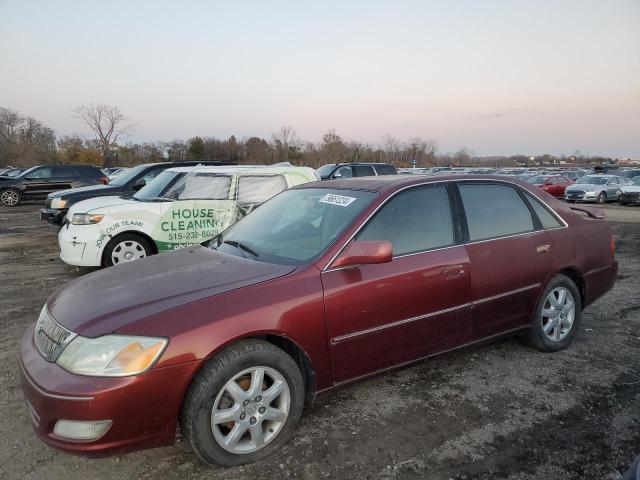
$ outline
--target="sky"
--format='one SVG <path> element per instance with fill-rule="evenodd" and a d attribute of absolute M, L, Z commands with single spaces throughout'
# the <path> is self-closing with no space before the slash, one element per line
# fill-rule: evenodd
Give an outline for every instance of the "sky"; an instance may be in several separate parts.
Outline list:
<path fill-rule="evenodd" d="M 387 133 L 401 140 L 417 136 L 436 141 L 439 151 L 448 152 L 464 147 L 477 155 L 542 154 L 571 154 L 578 150 L 586 154 L 640 159 L 640 0 L 503 0 L 271 1 L 63 1 L 0 0 L 0 105 L 37 118 L 55 129 L 58 135 L 77 133 L 92 135 L 71 113 L 76 105 L 91 103 L 118 105 L 136 125 L 129 141 L 183 140 L 196 135 L 218 137 L 269 136 L 282 125 L 291 125 L 302 139 L 317 141 L 332 127 L 345 139 L 378 144 Z"/>

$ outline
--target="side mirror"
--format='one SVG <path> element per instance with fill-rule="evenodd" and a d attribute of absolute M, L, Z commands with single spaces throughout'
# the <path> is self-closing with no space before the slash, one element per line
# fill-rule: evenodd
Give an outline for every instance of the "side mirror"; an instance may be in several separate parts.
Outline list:
<path fill-rule="evenodd" d="M 332 177 L 333 179 L 340 178 L 343 176 L 338 172 L 336 172 Z"/>
<path fill-rule="evenodd" d="M 387 263 L 392 261 L 392 244 L 388 241 L 354 241 L 349 245 L 333 263 L 331 268 L 337 268 L 361 265 Z"/>
<path fill-rule="evenodd" d="M 132 189 L 137 191 L 138 190 L 139 190 L 146 185 L 146 181 L 142 178 L 141 178 L 137 180 L 132 184 Z"/>

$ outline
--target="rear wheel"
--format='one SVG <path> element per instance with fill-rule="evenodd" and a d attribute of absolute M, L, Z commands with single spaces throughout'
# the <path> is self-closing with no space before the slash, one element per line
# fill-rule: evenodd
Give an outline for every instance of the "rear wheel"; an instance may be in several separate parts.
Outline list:
<path fill-rule="evenodd" d="M 14 207 L 18 205 L 21 200 L 21 196 L 19 192 L 13 189 L 8 188 L 0 191 L 0 205 L 7 207 Z"/>
<path fill-rule="evenodd" d="M 564 275 L 557 275 L 549 283 L 545 289 L 538 303 L 534 317 L 533 324 L 528 336 L 529 343 L 540 351 L 549 352 L 557 351 L 565 348 L 571 343 L 581 316 L 581 298 L 577 287 L 571 279 Z"/>
<path fill-rule="evenodd" d="M 116 265 L 133 261 L 152 255 L 154 252 L 148 240 L 140 235 L 132 233 L 124 233 L 112 239 L 107 245 L 104 252 L 103 263 L 106 266 Z"/>
<path fill-rule="evenodd" d="M 255 461 L 271 454 L 281 447 L 292 434 L 301 416 L 304 400 L 304 385 L 301 372 L 294 360 L 282 350 L 270 343 L 259 340 L 246 340 L 234 344 L 222 351 L 206 364 L 193 381 L 186 396 L 181 417 L 181 430 L 194 450 L 206 463 L 225 466 L 232 466 Z"/>
<path fill-rule="evenodd" d="M 605 204 L 607 200 L 607 196 L 606 192 L 602 192 L 598 195 L 597 200 L 597 202 L 601 204 Z"/>

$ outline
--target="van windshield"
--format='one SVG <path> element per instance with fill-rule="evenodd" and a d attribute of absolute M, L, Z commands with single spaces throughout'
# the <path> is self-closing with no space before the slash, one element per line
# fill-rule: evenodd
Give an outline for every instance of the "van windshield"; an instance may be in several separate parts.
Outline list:
<path fill-rule="evenodd" d="M 304 188 L 284 191 L 259 207 L 256 212 L 246 216 L 209 242 L 209 247 L 222 252 L 266 262 L 290 265 L 301 265 L 312 261 L 324 252 L 368 205 L 377 196 L 375 192 L 351 190 L 318 188 Z"/>

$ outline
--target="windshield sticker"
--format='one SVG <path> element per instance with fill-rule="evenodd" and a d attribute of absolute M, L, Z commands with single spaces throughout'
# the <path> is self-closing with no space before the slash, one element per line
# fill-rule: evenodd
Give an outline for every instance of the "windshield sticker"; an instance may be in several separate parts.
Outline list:
<path fill-rule="evenodd" d="M 323 203 L 345 207 L 352 203 L 357 199 L 354 197 L 350 197 L 341 195 L 329 194 L 325 194 L 318 202 Z"/>

